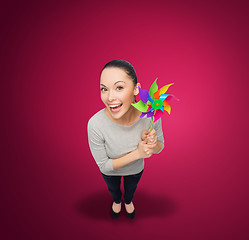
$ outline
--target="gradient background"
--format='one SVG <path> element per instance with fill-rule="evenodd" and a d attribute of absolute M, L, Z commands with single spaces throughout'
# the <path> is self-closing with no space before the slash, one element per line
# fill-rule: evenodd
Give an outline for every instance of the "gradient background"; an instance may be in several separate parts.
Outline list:
<path fill-rule="evenodd" d="M 249 239 L 249 199 L 248 102 L 249 73 L 248 69 L 249 15 L 248 1 L 126 1 L 2 1 L 0 5 L 1 51 L 1 165 L 0 169 L 1 203 L 1 239 L 134 239 L 138 237 L 142 239 Z M 109 213 L 112 200 L 88 146 L 87 133 L 87 120 L 104 106 L 100 99 L 99 84 L 100 71 L 107 62 L 118 58 L 128 60 L 135 68 L 139 81 L 146 90 L 157 76 L 159 87 L 174 82 L 168 91 L 180 98 L 180 102 L 172 103 L 172 115 L 163 117 L 163 128 L 166 146 L 162 153 L 145 160 L 145 170 L 138 187 L 134 200 L 137 213 L 133 222 L 125 216 L 124 205 L 120 218 L 114 221 Z"/>

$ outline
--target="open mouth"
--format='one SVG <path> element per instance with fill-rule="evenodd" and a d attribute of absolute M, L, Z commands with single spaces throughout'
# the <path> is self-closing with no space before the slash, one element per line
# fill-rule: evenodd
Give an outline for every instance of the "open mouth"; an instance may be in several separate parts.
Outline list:
<path fill-rule="evenodd" d="M 118 104 L 120 105 L 113 105 L 111 106 L 109 105 L 111 111 L 113 112 L 117 112 L 121 109 L 122 105 L 123 104 Z"/>

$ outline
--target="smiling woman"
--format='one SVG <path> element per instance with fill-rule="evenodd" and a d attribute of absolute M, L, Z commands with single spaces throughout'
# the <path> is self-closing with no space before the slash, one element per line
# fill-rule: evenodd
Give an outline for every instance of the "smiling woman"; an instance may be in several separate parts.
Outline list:
<path fill-rule="evenodd" d="M 123 125 L 128 125 L 136 120 L 139 113 L 136 109 L 131 107 L 131 103 L 135 103 L 135 97 L 138 93 L 138 84 L 134 84 L 134 83 L 126 73 L 123 69 L 116 67 L 109 67 L 102 69 L 100 84 L 101 88 L 101 98 L 103 102 L 106 106 L 106 113 L 110 119 Z"/>
<path fill-rule="evenodd" d="M 118 104 L 112 103 L 113 104 L 109 104 L 109 106 L 112 112 L 118 112 L 123 104 L 122 103 Z M 126 83 L 123 81 L 118 81 L 114 83 L 114 86 L 115 90 L 120 91 L 126 87 L 124 85 L 124 87 L 121 85 Z M 103 93 L 108 91 L 107 87 L 105 85 L 101 83 L 100 85 L 104 87 L 101 88 L 101 92 L 103 92 Z M 105 95 L 103 94 L 102 93 L 101 98 L 103 95 L 102 101 L 104 101 L 103 99 L 106 94 Z M 118 84 L 120 85 L 115 85 Z"/>
<path fill-rule="evenodd" d="M 92 154 L 108 187 L 108 189 L 113 199 L 113 203 L 111 209 L 113 217 L 117 218 L 121 210 L 121 201 L 122 193 L 120 189 L 122 175 L 124 179 L 124 192 L 125 207 L 128 217 L 132 219 L 135 215 L 135 208 L 132 201 L 136 188 L 144 169 L 144 158 L 148 158 L 153 154 L 161 152 L 164 147 L 164 141 L 161 123 L 160 119 L 155 123 L 153 131 L 149 131 L 151 121 L 147 118 L 138 118 L 142 113 L 130 104 L 135 103 L 135 97 L 139 92 L 136 73 L 133 67 L 129 62 L 117 59 L 110 62 L 105 65 L 101 72 L 100 81 L 101 98 L 106 107 L 95 114 L 88 122 L 88 136 L 89 146 Z"/>

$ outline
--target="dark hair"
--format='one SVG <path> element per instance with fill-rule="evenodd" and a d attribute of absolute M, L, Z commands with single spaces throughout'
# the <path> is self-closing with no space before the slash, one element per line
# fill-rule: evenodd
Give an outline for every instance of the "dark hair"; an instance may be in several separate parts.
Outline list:
<path fill-rule="evenodd" d="M 134 85 L 138 84 L 137 83 L 137 77 L 134 67 L 128 62 L 124 60 L 120 59 L 117 59 L 113 60 L 109 62 L 105 65 L 101 71 L 102 74 L 102 71 L 106 68 L 114 67 L 123 69 L 126 73 L 133 81 Z"/>

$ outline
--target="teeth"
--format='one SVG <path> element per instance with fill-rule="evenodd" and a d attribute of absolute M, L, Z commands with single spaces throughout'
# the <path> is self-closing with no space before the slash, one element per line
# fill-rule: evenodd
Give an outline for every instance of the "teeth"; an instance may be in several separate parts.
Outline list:
<path fill-rule="evenodd" d="M 112 108 L 117 107 L 118 106 L 122 104 L 120 104 L 118 105 L 108 105 Z"/>

